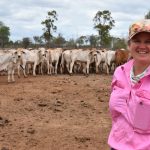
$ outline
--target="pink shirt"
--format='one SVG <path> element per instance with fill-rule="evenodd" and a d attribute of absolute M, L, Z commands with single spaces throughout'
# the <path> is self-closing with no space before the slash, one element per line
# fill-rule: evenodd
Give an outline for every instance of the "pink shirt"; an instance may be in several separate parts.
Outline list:
<path fill-rule="evenodd" d="M 140 81 L 132 85 L 130 78 L 130 72 L 132 68 L 133 64 L 133 60 L 131 60 L 125 64 L 121 66 L 120 66 L 115 70 L 112 82 L 112 91 L 110 97 L 109 105 L 110 111 L 112 118 L 112 127 L 108 140 L 108 144 L 112 147 L 117 150 L 150 150 L 150 68 L 147 72 L 144 77 L 139 80 Z"/>

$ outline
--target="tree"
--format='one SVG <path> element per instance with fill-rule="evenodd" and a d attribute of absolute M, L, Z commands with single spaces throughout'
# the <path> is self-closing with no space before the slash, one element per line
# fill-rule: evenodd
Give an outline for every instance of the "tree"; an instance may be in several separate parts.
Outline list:
<path fill-rule="evenodd" d="M 9 27 L 8 27 L 3 24 L 4 23 L 0 21 L 0 45 L 3 49 L 6 43 L 7 44 L 9 41 L 10 32 L 9 29 L 10 31 Z"/>
<path fill-rule="evenodd" d="M 30 38 L 26 37 L 24 39 L 23 37 L 22 44 L 25 49 L 28 47 L 30 47 L 28 46 L 32 43 Z"/>
<path fill-rule="evenodd" d="M 111 12 L 107 11 L 109 10 L 106 10 L 102 11 L 98 11 L 95 16 L 93 20 L 94 22 L 94 30 L 95 28 L 98 32 L 98 33 L 100 40 L 100 45 L 103 46 L 104 46 L 104 44 L 108 43 L 108 42 L 110 39 L 110 35 L 109 31 L 111 30 L 114 25 L 115 22 L 111 16 Z"/>
<path fill-rule="evenodd" d="M 55 21 L 59 19 L 57 19 L 57 14 L 55 10 L 51 11 L 50 12 L 49 10 L 48 15 L 45 20 L 40 23 L 46 27 L 42 29 L 44 30 L 43 36 L 47 42 L 49 47 L 50 47 L 50 43 L 52 38 L 53 37 L 52 32 L 56 32 L 57 28 L 54 24 Z"/>
<path fill-rule="evenodd" d="M 98 47 L 97 43 L 98 45 L 98 37 L 94 35 L 90 35 L 92 36 L 89 36 L 89 41 L 91 48 L 95 48 Z"/>
<path fill-rule="evenodd" d="M 111 37 L 113 43 L 113 47 L 112 47 L 114 50 L 123 48 L 126 49 L 127 49 L 127 43 L 125 38 L 123 38 Z"/>
<path fill-rule="evenodd" d="M 79 47 L 81 47 L 84 43 L 84 36 L 79 36 L 81 37 L 77 38 L 76 42 Z"/>
<path fill-rule="evenodd" d="M 147 11 L 149 12 L 145 15 L 145 19 L 150 19 L 150 11 Z"/>
<path fill-rule="evenodd" d="M 17 48 L 21 47 L 22 45 L 22 41 L 20 40 L 18 40 L 14 42 L 14 47 Z"/>
<path fill-rule="evenodd" d="M 59 33 L 57 37 L 53 39 L 53 42 L 56 47 L 63 47 L 66 42 L 65 38 Z"/>
<path fill-rule="evenodd" d="M 76 44 L 77 44 L 73 38 L 70 38 L 72 39 L 68 39 L 70 40 L 66 42 L 66 47 L 69 48 L 76 48 Z"/>
<path fill-rule="evenodd" d="M 42 37 L 38 36 L 33 36 L 33 40 L 34 38 L 36 48 L 37 48 L 39 44 L 41 46 L 43 44 Z"/>
<path fill-rule="evenodd" d="M 87 36 L 79 36 L 81 37 L 77 38 L 76 43 L 80 46 L 78 47 L 83 46 L 86 44 L 86 46 L 89 40 Z"/>

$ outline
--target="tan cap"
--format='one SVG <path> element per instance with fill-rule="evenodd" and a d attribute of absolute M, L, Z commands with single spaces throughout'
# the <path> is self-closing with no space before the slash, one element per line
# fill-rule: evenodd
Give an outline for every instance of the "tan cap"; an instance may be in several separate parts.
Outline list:
<path fill-rule="evenodd" d="M 129 40 L 133 38 L 132 37 L 141 32 L 149 32 L 150 34 L 150 19 L 145 19 L 135 22 L 130 26 L 129 31 Z"/>

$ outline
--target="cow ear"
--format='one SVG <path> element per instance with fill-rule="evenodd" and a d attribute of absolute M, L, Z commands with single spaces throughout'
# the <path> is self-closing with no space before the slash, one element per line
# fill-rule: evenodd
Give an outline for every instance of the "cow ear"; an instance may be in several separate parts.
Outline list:
<path fill-rule="evenodd" d="M 92 54 L 93 51 L 90 51 L 89 54 Z"/>
<path fill-rule="evenodd" d="M 23 51 L 21 52 L 24 54 L 27 52 Z"/>
<path fill-rule="evenodd" d="M 100 51 L 96 50 L 97 53 L 100 54 Z"/>

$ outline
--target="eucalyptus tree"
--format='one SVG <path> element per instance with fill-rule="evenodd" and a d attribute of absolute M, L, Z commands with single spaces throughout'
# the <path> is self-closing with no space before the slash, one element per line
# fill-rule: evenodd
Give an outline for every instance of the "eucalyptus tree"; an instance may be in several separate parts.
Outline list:
<path fill-rule="evenodd" d="M 103 10 L 105 11 L 98 11 L 95 16 L 93 20 L 94 22 L 94 30 L 95 28 L 98 32 L 98 33 L 100 40 L 100 45 L 103 46 L 104 46 L 104 44 L 108 43 L 108 42 L 110 39 L 110 35 L 109 31 L 111 30 L 114 25 L 115 22 L 111 16 L 111 12 L 107 10 Z"/>
<path fill-rule="evenodd" d="M 53 42 L 56 47 L 63 47 L 65 45 L 66 41 L 64 37 L 63 38 L 62 34 L 59 33 L 58 36 L 53 39 Z"/>
<path fill-rule="evenodd" d="M 98 47 L 98 37 L 95 35 L 90 35 L 89 37 L 89 41 L 91 48 L 95 48 Z"/>
<path fill-rule="evenodd" d="M 72 49 L 73 48 L 77 48 L 77 45 L 76 40 L 75 40 L 72 38 L 71 38 L 67 41 L 66 42 L 66 48 Z"/>
<path fill-rule="evenodd" d="M 44 25 L 43 31 L 44 30 L 43 36 L 47 42 L 49 47 L 50 47 L 50 43 L 53 36 L 53 34 L 52 36 L 53 32 L 56 32 L 57 28 L 55 24 L 54 26 L 55 21 L 59 20 L 57 18 L 57 12 L 54 10 L 51 11 L 50 12 L 49 10 L 48 15 L 45 20 L 40 23 L 43 25 Z"/>
<path fill-rule="evenodd" d="M 114 50 L 123 48 L 126 49 L 127 49 L 127 42 L 125 38 L 122 38 L 112 37 L 113 39 L 113 48 Z"/>
<path fill-rule="evenodd" d="M 145 19 L 150 19 L 150 11 L 147 11 L 149 12 L 145 15 Z"/>
<path fill-rule="evenodd" d="M 10 31 L 9 27 L 5 26 L 3 22 L 0 21 L 0 45 L 3 49 L 4 47 L 9 41 Z"/>
<path fill-rule="evenodd" d="M 86 46 L 89 40 L 87 36 L 80 36 L 80 37 L 76 39 L 76 43 L 80 46 L 78 47 L 83 46 L 86 44 Z"/>
<path fill-rule="evenodd" d="M 84 36 L 80 36 L 80 37 L 76 39 L 77 46 L 78 44 L 80 48 L 84 43 Z"/>
<path fill-rule="evenodd" d="M 15 49 L 16 48 L 22 47 L 22 41 L 20 40 L 15 41 L 13 44 Z"/>
<path fill-rule="evenodd" d="M 36 48 L 37 48 L 39 44 L 40 47 L 43 43 L 42 37 L 40 36 L 33 36 L 33 37 L 35 44 Z"/>
<path fill-rule="evenodd" d="M 28 37 L 26 37 L 22 39 L 22 46 L 25 48 L 30 47 L 28 46 L 32 43 L 30 38 Z"/>

